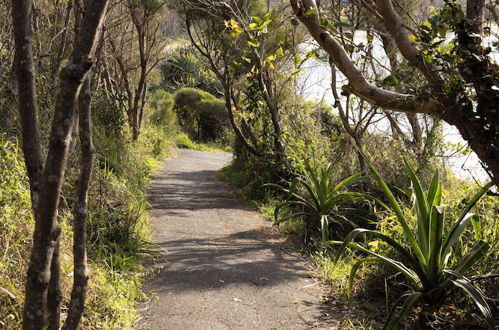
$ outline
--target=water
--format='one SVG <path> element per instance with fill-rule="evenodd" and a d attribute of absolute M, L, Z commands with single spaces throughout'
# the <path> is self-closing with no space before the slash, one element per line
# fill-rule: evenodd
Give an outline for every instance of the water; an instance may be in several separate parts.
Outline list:
<path fill-rule="evenodd" d="M 301 89 L 302 94 L 307 100 L 322 101 L 332 105 L 334 101 L 331 89 L 331 71 L 328 64 L 312 57 L 303 68 L 298 79 Z M 458 177 L 483 183 L 491 179 L 481 165 L 480 161 L 476 154 L 472 151 L 466 155 L 450 150 L 446 150 L 442 155 L 449 169 L 453 171 Z M 444 141 L 465 146 L 467 145 L 466 141 L 462 138 L 457 129 L 453 126 L 443 123 Z M 373 51 L 373 55 L 381 66 L 389 67 L 388 59 L 385 54 L 380 41 L 375 37 Z M 390 129 L 388 120 L 382 119 L 376 125 L 371 128 L 371 131 L 380 131 L 389 135 Z M 361 42 L 367 44 L 366 34 L 363 30 L 355 33 L 354 39 L 357 44 Z M 345 77 L 339 73 L 337 79 L 337 88 L 348 83 Z M 302 48 L 306 50 L 317 47 L 313 44 L 304 44 Z M 494 54 L 495 60 L 499 59 L 499 54 Z M 386 69 L 384 74 L 389 75 Z"/>

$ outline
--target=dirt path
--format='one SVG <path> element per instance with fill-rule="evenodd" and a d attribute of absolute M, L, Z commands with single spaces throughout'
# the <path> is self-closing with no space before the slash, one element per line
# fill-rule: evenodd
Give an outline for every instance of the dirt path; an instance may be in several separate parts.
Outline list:
<path fill-rule="evenodd" d="M 268 221 L 264 220 L 257 212 L 233 198 L 230 186 L 217 178 L 217 171 L 231 160 L 231 155 L 184 150 L 177 157 L 167 161 L 155 177 L 150 192 L 151 214 L 155 232 L 154 239 L 160 250 L 158 261 L 159 270 L 153 274 L 146 287 L 146 291 L 156 292 L 156 296 L 146 305 L 140 329 L 298 329 L 321 328 L 320 323 L 322 312 L 319 301 L 321 292 L 314 280 L 307 277 L 308 269 L 301 257 L 286 250 Z"/>

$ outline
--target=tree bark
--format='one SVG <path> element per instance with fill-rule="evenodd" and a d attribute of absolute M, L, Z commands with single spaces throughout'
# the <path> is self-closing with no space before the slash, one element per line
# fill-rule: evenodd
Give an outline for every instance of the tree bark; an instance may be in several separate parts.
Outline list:
<path fill-rule="evenodd" d="M 50 272 L 50 278 L 48 290 L 47 294 L 47 298 L 48 330 L 59 330 L 60 326 L 61 305 L 62 299 L 61 281 L 60 260 L 60 239 L 58 239 L 55 245 L 51 263 Z"/>
<path fill-rule="evenodd" d="M 470 29 L 473 33 L 480 33 L 480 27 L 482 24 L 481 20 L 483 16 L 485 5 L 485 0 L 467 0 L 466 9 L 466 18 L 468 22 Z"/>
<path fill-rule="evenodd" d="M 19 108 L 22 130 L 22 146 L 28 175 L 30 184 L 32 207 L 37 218 L 37 205 L 39 197 L 39 188 L 41 176 L 43 171 L 44 157 L 41 146 L 36 86 L 35 79 L 35 71 L 33 55 L 31 19 L 32 4 L 32 0 L 12 0 L 12 13 L 15 50 L 14 68 L 16 73 L 17 80 Z"/>
<path fill-rule="evenodd" d="M 79 130 L 81 153 L 81 170 L 76 193 L 76 204 L 74 210 L 73 230 L 74 234 L 73 251 L 74 275 L 74 279 L 68 315 L 62 330 L 77 329 L 80 323 L 84 308 L 88 284 L 88 270 L 87 263 L 86 234 L 88 207 L 87 201 L 88 194 L 95 156 L 95 150 L 93 145 L 91 127 L 91 89 L 92 73 L 90 72 L 87 76 L 79 96 Z"/>
<path fill-rule="evenodd" d="M 76 104 L 76 100 L 84 78 L 91 66 L 92 58 L 99 29 L 106 11 L 108 0 L 87 0 L 80 30 L 69 63 L 60 73 L 60 90 L 57 98 L 48 151 L 40 186 L 39 211 L 39 216 L 36 220 L 31 255 L 27 274 L 23 329 L 41 329 L 45 327 L 46 313 L 46 300 L 48 284 L 50 279 L 50 267 L 54 250 L 60 231 L 57 218 L 60 195 L 64 177 L 71 133 L 73 128 Z"/>

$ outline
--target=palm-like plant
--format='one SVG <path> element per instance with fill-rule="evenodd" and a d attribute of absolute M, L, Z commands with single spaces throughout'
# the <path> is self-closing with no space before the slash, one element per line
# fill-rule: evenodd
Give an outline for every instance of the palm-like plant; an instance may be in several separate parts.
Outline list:
<path fill-rule="evenodd" d="M 424 192 L 418 179 L 408 162 L 404 159 L 406 170 L 412 184 L 417 222 L 416 230 L 412 230 L 399 204 L 379 173 L 367 157 L 365 157 L 375 177 L 385 194 L 391 207 L 383 205 L 394 212 L 403 230 L 403 234 L 408 243 L 407 248 L 393 239 L 378 231 L 359 228 L 352 230 L 343 242 L 331 242 L 335 244 L 341 244 L 335 259 L 335 263 L 348 246 L 370 255 L 359 260 L 351 267 L 348 289 L 350 295 L 355 274 L 362 264 L 368 262 L 376 262 L 389 264 L 406 277 L 413 286 L 414 290 L 403 295 L 395 301 L 386 321 L 385 328 L 392 329 L 396 328 L 417 302 L 422 300 L 434 306 L 438 305 L 453 286 L 464 290 L 475 302 L 487 321 L 492 322 L 492 312 L 483 294 L 466 275 L 467 271 L 487 253 L 489 246 L 486 242 L 479 240 L 469 252 L 455 262 L 451 264 L 452 249 L 463 233 L 466 226 L 472 220 L 477 222 L 479 218 L 469 212 L 476 203 L 491 187 L 490 183 L 478 191 L 468 202 L 459 216 L 446 231 L 444 227 L 444 210 L 441 206 L 441 196 L 442 190 L 438 174 L 434 175 L 428 191 Z M 370 250 L 353 240 L 360 234 L 368 234 L 386 243 L 400 254 L 402 261 L 398 261 Z M 399 305 L 401 311 L 395 313 Z"/>
<path fill-rule="evenodd" d="M 295 178 L 292 182 L 289 189 L 277 184 L 266 184 L 267 187 L 273 187 L 282 191 L 292 198 L 281 203 L 275 208 L 274 215 L 277 224 L 294 218 L 305 217 L 308 229 L 319 229 L 323 241 L 329 240 L 329 227 L 332 217 L 338 210 L 338 206 L 345 201 L 357 198 L 367 198 L 365 194 L 353 192 L 345 192 L 344 188 L 365 179 L 359 172 L 336 184 L 333 179 L 333 170 L 331 164 L 315 167 L 310 165 L 309 161 L 304 161 L 304 167 L 303 174 Z M 280 211 L 287 205 L 299 210 L 288 215 L 280 217 Z"/>

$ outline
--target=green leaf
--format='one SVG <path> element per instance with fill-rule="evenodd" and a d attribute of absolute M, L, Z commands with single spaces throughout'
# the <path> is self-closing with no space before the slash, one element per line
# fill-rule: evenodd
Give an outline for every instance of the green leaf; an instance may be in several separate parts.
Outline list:
<path fill-rule="evenodd" d="M 367 164 L 371 169 L 374 174 L 376 180 L 377 180 L 381 187 L 392 208 L 393 212 L 396 214 L 398 221 L 402 227 L 405 236 L 411 245 L 412 248 L 418 259 L 423 266 L 426 266 L 426 260 L 416 239 L 409 226 L 400 206 L 392 193 L 379 173 L 374 166 L 370 160 L 364 153 L 361 149 L 357 148 L 358 152 L 361 153 Z"/>
<path fill-rule="evenodd" d="M 471 219 L 472 215 L 467 214 L 483 195 L 494 185 L 491 181 L 490 183 L 485 186 L 478 191 L 470 200 L 466 205 L 461 213 L 460 217 L 454 223 L 447 235 L 443 245 L 442 255 L 445 262 L 449 252 L 452 247 L 458 239 L 467 224 Z"/>
<path fill-rule="evenodd" d="M 476 240 L 479 240 L 483 239 L 483 235 L 481 223 L 479 218 L 478 215 L 473 215 L 471 219 L 471 221 L 474 231 L 474 236 Z"/>
<path fill-rule="evenodd" d="M 303 16 L 308 17 L 308 16 L 317 14 L 318 12 L 317 8 L 312 8 L 308 10 L 303 13 Z"/>
<path fill-rule="evenodd" d="M 460 288 L 464 290 L 473 300 L 478 307 L 489 324 L 492 328 L 494 325 L 494 320 L 492 311 L 485 299 L 484 294 L 467 279 L 463 277 L 456 280 L 452 280 L 452 282 L 455 286 Z"/>
<path fill-rule="evenodd" d="M 357 243 L 349 242 L 343 241 L 345 242 L 337 241 L 328 241 L 329 244 L 336 245 L 346 246 L 352 248 L 370 255 L 376 257 L 385 262 L 393 267 L 401 273 L 411 282 L 417 287 L 420 288 L 421 284 L 417 275 L 414 271 L 406 266 L 400 262 L 390 258 L 376 253 L 364 247 Z"/>
<path fill-rule="evenodd" d="M 348 23 L 342 22 L 335 22 L 334 24 L 333 22 L 333 27 L 351 27 L 352 25 Z"/>
<path fill-rule="evenodd" d="M 261 25 L 263 23 L 263 19 L 259 17 L 255 16 L 253 16 L 252 19 L 256 24 Z"/>
<path fill-rule="evenodd" d="M 443 240 L 443 234 L 444 212 L 443 208 L 439 206 L 433 206 L 430 216 L 429 259 L 428 261 L 429 275 L 432 281 L 437 281 L 440 274 L 440 271 L 443 266 L 441 260 L 442 255 L 441 252 Z"/>
<path fill-rule="evenodd" d="M 489 249 L 489 245 L 484 241 L 478 241 L 475 245 L 468 253 L 461 258 L 459 260 L 453 267 L 453 271 L 460 274 L 465 275 L 468 270 L 481 259 L 485 256 Z"/>
<path fill-rule="evenodd" d="M 322 241 L 324 242 L 328 240 L 329 236 L 329 223 L 328 216 L 326 215 L 322 215 L 320 220 L 321 226 L 321 231 Z"/>
<path fill-rule="evenodd" d="M 488 192 L 488 191 L 493 185 L 492 181 L 485 186 L 480 189 L 470 200 L 466 205 L 461 213 L 460 217 L 459 218 L 456 222 L 456 223 L 460 221 L 458 220 L 464 218 L 473 207 L 484 194 Z"/>
<path fill-rule="evenodd" d="M 417 214 L 418 224 L 418 236 L 420 247 L 422 251 L 427 259 L 429 255 L 429 214 L 428 207 L 425 194 L 424 194 L 419 180 L 416 176 L 412 168 L 404 156 L 403 161 L 408 175 L 411 181 L 414 197 L 415 197 Z"/>
<path fill-rule="evenodd" d="M 263 24 L 260 25 L 263 27 L 265 27 L 269 25 L 272 21 L 271 19 L 268 19 L 264 21 Z"/>
<path fill-rule="evenodd" d="M 250 23 L 248 26 L 249 29 L 252 30 L 252 31 L 257 29 L 258 27 L 259 26 L 255 23 Z"/>
<path fill-rule="evenodd" d="M 456 243 L 463 232 L 465 228 L 472 218 L 473 214 L 468 214 L 458 222 L 456 222 L 448 233 L 443 245 L 442 251 L 442 255 L 444 263 L 446 262 L 449 254 L 450 254 L 450 250 L 455 243 Z"/>
<path fill-rule="evenodd" d="M 365 229 L 361 228 L 358 228 L 351 231 L 344 240 L 344 244 L 341 245 L 334 260 L 334 263 L 338 263 L 337 262 L 342 253 L 343 254 L 348 243 L 354 240 L 360 234 L 368 234 L 385 242 L 393 248 L 400 253 L 403 258 L 414 270 L 422 281 L 427 282 L 427 279 L 422 268 L 410 253 L 398 243 L 394 240 L 378 231 Z"/>
<path fill-rule="evenodd" d="M 301 58 L 300 54 L 296 54 L 294 58 L 294 61 L 295 65 L 299 65 L 301 61 Z"/>
<path fill-rule="evenodd" d="M 342 181 L 339 183 L 334 187 L 333 192 L 336 192 L 343 188 L 356 183 L 361 182 L 367 182 L 370 178 L 366 176 L 362 176 L 362 173 L 355 173 Z"/>
<path fill-rule="evenodd" d="M 427 197 L 428 207 L 430 208 L 434 205 L 440 205 L 441 201 L 441 185 L 439 182 L 439 176 L 438 171 L 435 171 L 428 192 Z"/>
<path fill-rule="evenodd" d="M 251 47 L 254 47 L 255 48 L 259 46 L 259 43 L 254 41 L 249 40 L 248 42 L 247 40 L 247 44 Z"/>
<path fill-rule="evenodd" d="M 410 311 L 413 306 L 423 295 L 422 293 L 418 292 L 405 294 L 398 299 L 396 301 L 388 316 L 387 321 L 384 328 L 387 329 L 398 329 L 398 327 L 401 322 L 406 316 Z M 402 300 L 405 300 L 397 316 L 395 318 L 395 312 L 398 305 Z"/>
<path fill-rule="evenodd" d="M 345 96 L 349 96 L 351 94 L 352 88 L 350 85 L 343 85 L 341 88 L 342 92 L 340 93 Z"/>
<path fill-rule="evenodd" d="M 382 84 L 383 86 L 388 87 L 395 87 L 399 85 L 399 81 L 397 77 L 394 75 L 390 75 L 383 79 Z"/>

